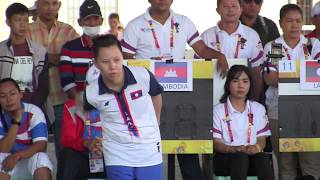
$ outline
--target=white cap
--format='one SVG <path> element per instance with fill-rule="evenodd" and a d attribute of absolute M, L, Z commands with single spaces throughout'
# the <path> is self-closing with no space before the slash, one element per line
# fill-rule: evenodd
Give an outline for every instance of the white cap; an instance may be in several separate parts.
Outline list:
<path fill-rule="evenodd" d="M 311 11 L 311 15 L 312 17 L 318 15 L 320 15 L 320 1 L 316 3 L 313 7 Z"/>
<path fill-rule="evenodd" d="M 97 66 L 93 65 L 88 69 L 86 76 L 86 80 L 88 84 L 89 84 L 96 80 L 96 78 L 97 80 L 100 74 L 100 70 L 97 68 L 95 67 Z"/>
<path fill-rule="evenodd" d="M 35 1 L 34 5 L 31 7 L 27 9 L 30 11 L 32 11 L 37 9 L 36 2 L 38 1 Z"/>

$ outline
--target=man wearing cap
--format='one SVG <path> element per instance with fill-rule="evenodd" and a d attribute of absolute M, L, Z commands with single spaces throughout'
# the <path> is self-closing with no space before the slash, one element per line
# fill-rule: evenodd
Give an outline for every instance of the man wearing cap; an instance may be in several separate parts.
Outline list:
<path fill-rule="evenodd" d="M 59 68 L 61 77 L 61 84 L 69 99 L 64 105 L 63 115 L 61 129 L 61 143 L 62 149 L 58 161 L 58 165 L 57 178 L 60 180 L 71 180 L 89 176 L 92 177 L 103 177 L 104 173 L 89 174 L 89 160 L 87 152 L 86 154 L 87 147 L 82 143 L 85 138 L 90 139 L 93 137 L 83 137 L 82 135 L 84 131 L 84 122 L 86 121 L 86 117 L 79 102 L 86 85 L 86 75 L 93 58 L 92 45 L 92 38 L 96 37 L 99 33 L 103 20 L 100 7 L 95 0 L 85 0 L 80 8 L 78 23 L 82 28 L 83 32 L 82 36 L 66 43 L 61 50 L 60 64 Z M 88 78 L 92 78 L 92 72 Z M 96 110 L 94 114 L 99 114 Z M 101 134 L 101 128 L 98 134 Z M 94 134 L 92 130 L 90 134 Z M 100 143 L 98 140 L 96 142 Z"/>
<path fill-rule="evenodd" d="M 69 99 L 74 99 L 77 93 L 82 92 L 85 87 L 85 76 L 88 69 L 89 65 L 93 58 L 92 48 L 92 38 L 98 35 L 100 31 L 100 27 L 103 23 L 103 19 L 101 14 L 100 7 L 95 0 L 86 0 L 80 7 L 79 19 L 78 20 L 79 26 L 82 27 L 83 32 L 82 36 L 73 40 L 69 42 L 64 45 L 61 51 L 60 64 L 59 68 L 61 77 L 61 84 L 63 89 L 67 94 Z"/>
<path fill-rule="evenodd" d="M 315 26 L 315 29 L 311 32 L 306 35 L 307 38 L 318 38 L 320 41 L 320 2 L 317 2 L 312 9 L 311 14 L 311 18 L 312 22 Z"/>

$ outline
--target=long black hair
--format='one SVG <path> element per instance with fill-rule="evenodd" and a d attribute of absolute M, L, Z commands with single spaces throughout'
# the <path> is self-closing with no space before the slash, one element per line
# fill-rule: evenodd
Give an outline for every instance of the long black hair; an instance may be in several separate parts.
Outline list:
<path fill-rule="evenodd" d="M 224 87 L 224 93 L 220 99 L 220 103 L 224 103 L 226 102 L 228 97 L 230 94 L 230 83 L 233 79 L 237 79 L 242 73 L 243 72 L 248 76 L 250 83 L 249 92 L 248 90 L 247 98 L 245 98 L 251 100 L 252 98 L 252 76 L 250 71 L 248 67 L 243 65 L 233 65 L 228 72 L 226 81 Z"/>

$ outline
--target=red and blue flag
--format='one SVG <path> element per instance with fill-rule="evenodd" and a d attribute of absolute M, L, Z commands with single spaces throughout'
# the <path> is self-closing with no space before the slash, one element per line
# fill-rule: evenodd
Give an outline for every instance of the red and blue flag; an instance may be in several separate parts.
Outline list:
<path fill-rule="evenodd" d="M 154 67 L 155 65 L 155 76 L 160 83 L 187 83 L 188 78 L 187 69 L 187 62 L 176 62 L 172 63 L 160 62 L 155 62 Z"/>
<path fill-rule="evenodd" d="M 320 82 L 320 63 L 317 62 L 319 61 L 307 61 L 306 64 L 306 82 Z"/>

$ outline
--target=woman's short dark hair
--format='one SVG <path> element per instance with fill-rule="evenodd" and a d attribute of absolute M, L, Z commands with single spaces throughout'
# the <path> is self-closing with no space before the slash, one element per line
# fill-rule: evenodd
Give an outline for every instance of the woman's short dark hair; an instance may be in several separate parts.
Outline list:
<path fill-rule="evenodd" d="M 120 22 L 119 14 L 115 13 L 110 13 L 108 18 L 109 20 L 112 19 L 116 19 Z"/>
<path fill-rule="evenodd" d="M 247 95 L 247 99 L 251 100 L 252 98 L 252 76 L 250 71 L 248 67 L 243 65 L 233 65 L 228 72 L 226 81 L 224 87 L 224 93 L 220 99 L 220 103 L 224 103 L 226 102 L 228 97 L 230 94 L 230 84 L 233 79 L 237 79 L 242 73 L 243 72 L 248 76 L 250 83 L 250 85 L 249 90 Z"/>
<path fill-rule="evenodd" d="M 297 5 L 295 4 L 287 4 L 283 6 L 282 7 L 280 10 L 280 21 L 289 13 L 287 12 L 294 11 L 298 11 L 301 15 L 302 17 L 303 15 L 302 9 Z"/>
<path fill-rule="evenodd" d="M 10 78 L 5 78 L 0 80 L 0 85 L 1 85 L 7 82 L 11 82 L 17 89 L 20 93 L 21 92 L 20 88 L 18 84 L 14 79 Z"/>
<path fill-rule="evenodd" d="M 111 34 L 107 34 L 105 35 L 99 36 L 93 39 L 93 44 L 92 48 L 95 59 L 96 58 L 98 57 L 100 48 L 109 47 L 114 46 L 114 45 L 118 47 L 121 53 L 122 51 L 121 45 L 116 36 Z"/>

